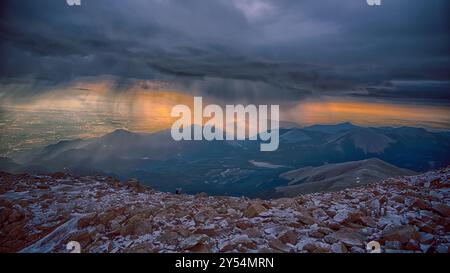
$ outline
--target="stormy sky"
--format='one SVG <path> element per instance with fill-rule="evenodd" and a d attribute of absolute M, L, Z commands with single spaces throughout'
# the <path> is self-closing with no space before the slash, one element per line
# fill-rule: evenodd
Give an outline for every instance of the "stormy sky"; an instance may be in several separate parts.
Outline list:
<path fill-rule="evenodd" d="M 2 98 L 16 96 L 23 98 L 48 90 L 60 89 L 81 79 L 109 78 L 114 80 L 114 89 L 119 91 L 141 80 L 168 82 L 173 88 L 196 94 L 204 94 L 226 100 L 265 98 L 272 100 L 298 100 L 319 96 L 342 96 L 360 99 L 394 101 L 418 101 L 450 105 L 449 78 L 450 54 L 448 0 L 383 0 L 381 6 L 375 7 L 368 6 L 365 0 L 152 0 L 83 0 L 80 7 L 69 7 L 64 0 L 3 0 L 0 4 L 0 79 Z"/>

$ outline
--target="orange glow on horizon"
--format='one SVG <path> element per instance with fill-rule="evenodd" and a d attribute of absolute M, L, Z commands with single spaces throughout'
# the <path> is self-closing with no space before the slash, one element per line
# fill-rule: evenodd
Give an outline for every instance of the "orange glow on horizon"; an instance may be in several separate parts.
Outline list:
<path fill-rule="evenodd" d="M 285 114 L 286 117 L 303 125 L 322 124 L 333 124 L 343 122 L 350 122 L 365 126 L 379 126 L 418 125 L 428 125 L 431 127 L 447 127 L 450 122 L 450 109 L 442 106 L 409 105 L 401 104 L 373 102 L 342 101 L 310 101 L 306 102 L 302 102 Z"/>
<path fill-rule="evenodd" d="M 123 90 L 117 91 L 115 81 L 106 78 L 93 80 L 78 81 L 62 89 L 55 89 L 35 96 L 30 100 L 23 102 L 16 102 L 3 99 L 1 106 L 11 106 L 19 110 L 28 111 L 72 111 L 78 115 L 85 113 L 92 115 L 97 115 L 97 119 L 101 120 L 105 117 L 112 119 L 119 117 L 127 130 L 151 132 L 170 128 L 175 120 L 170 115 L 172 107 L 178 104 L 183 104 L 193 108 L 193 95 L 175 90 L 170 90 L 165 83 L 154 81 L 136 81 L 128 86 Z M 350 122 L 364 126 L 400 126 L 404 125 L 422 127 L 450 129 L 450 108 L 445 106 L 421 105 L 379 102 L 356 101 L 351 99 L 346 100 L 329 97 L 325 97 L 320 100 L 313 100 L 299 101 L 293 105 L 280 105 L 280 117 L 282 121 L 296 122 L 303 126 L 318 124 L 334 124 L 344 122 Z M 215 102 L 206 97 L 202 99 L 204 106 Z M 246 120 L 237 122 L 238 126 L 245 126 Z M 118 123 L 113 123 L 107 128 L 101 129 L 102 133 Z M 223 102 L 218 104 L 223 106 Z M 270 100 L 267 104 L 271 104 Z M 204 123 L 208 120 L 204 119 Z"/>

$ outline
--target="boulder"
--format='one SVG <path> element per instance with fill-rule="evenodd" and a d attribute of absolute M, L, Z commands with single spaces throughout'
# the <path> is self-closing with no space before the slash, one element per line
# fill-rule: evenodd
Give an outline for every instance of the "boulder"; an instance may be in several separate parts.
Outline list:
<path fill-rule="evenodd" d="M 326 235 L 324 234 L 318 230 L 314 230 L 309 232 L 309 236 L 310 236 L 314 238 L 318 238 L 319 239 L 324 237 Z"/>
<path fill-rule="evenodd" d="M 7 207 L 3 207 L 1 208 L 0 209 L 0 225 L 4 224 L 9 218 L 12 213 L 13 213 L 13 210 Z"/>
<path fill-rule="evenodd" d="M 363 224 L 364 224 L 363 219 L 362 220 L 363 216 L 362 213 L 358 211 L 358 212 L 354 211 L 343 210 L 339 212 L 334 216 L 333 220 L 337 223 L 341 225 L 343 225 L 354 228 L 360 228 L 362 223 Z M 336 229 L 332 227 L 331 227 L 329 228 Z"/>
<path fill-rule="evenodd" d="M 408 225 L 403 225 L 405 226 L 400 226 L 389 228 L 384 231 L 383 230 L 382 239 L 386 241 L 397 241 L 402 243 L 406 243 L 410 241 L 411 240 L 419 240 L 420 238 L 420 233 L 416 230 L 414 226 Z"/>
<path fill-rule="evenodd" d="M 246 209 L 243 214 L 243 216 L 250 218 L 256 217 L 261 213 L 267 211 L 267 208 L 262 205 L 258 203 L 251 203 Z"/>
<path fill-rule="evenodd" d="M 198 245 L 198 244 L 202 244 L 206 242 L 210 238 L 206 235 L 202 234 L 194 234 L 192 235 L 180 242 L 179 247 L 185 250 L 188 250 Z"/>
<path fill-rule="evenodd" d="M 23 220 L 26 216 L 25 212 L 23 210 L 19 209 L 14 209 L 10 215 L 9 214 L 8 220 L 11 224 L 12 223 Z"/>
<path fill-rule="evenodd" d="M 288 244 L 296 245 L 298 241 L 298 235 L 295 231 L 291 230 L 288 230 L 281 233 L 278 238 L 282 243 L 286 244 L 290 243 Z"/>
<path fill-rule="evenodd" d="M 344 244 L 340 243 L 335 243 L 331 245 L 331 252 L 336 253 L 347 253 L 348 251 L 347 247 Z"/>
<path fill-rule="evenodd" d="M 163 232 L 163 234 L 159 237 L 159 241 L 160 241 L 167 244 L 177 244 L 180 238 L 180 236 L 177 232 L 168 230 L 170 231 L 167 231 Z"/>
<path fill-rule="evenodd" d="M 450 207 L 445 204 L 441 203 L 439 203 L 434 205 L 433 205 L 432 209 L 442 216 L 442 217 L 446 217 L 449 218 L 450 216 Z"/>
<path fill-rule="evenodd" d="M 248 237 L 253 238 L 258 238 L 262 236 L 262 233 L 260 229 L 256 228 L 252 227 L 254 228 L 251 228 L 244 230 L 244 235 L 245 233 Z"/>
<path fill-rule="evenodd" d="M 297 217 L 299 218 L 297 218 L 299 222 L 305 225 L 309 225 L 318 224 L 321 222 L 312 217 L 308 215 L 304 214 L 301 215 Z"/>
<path fill-rule="evenodd" d="M 277 239 L 273 239 L 269 241 L 269 246 L 273 249 L 283 252 L 288 252 L 292 249 L 285 244 L 279 240 Z"/>
<path fill-rule="evenodd" d="M 377 227 L 377 223 L 374 221 L 372 217 L 364 216 L 360 218 L 361 221 L 363 225 L 370 227 L 375 228 Z"/>
<path fill-rule="evenodd" d="M 194 196 L 197 198 L 207 198 L 208 196 L 208 194 L 204 192 L 199 192 L 201 193 L 198 193 Z"/>
<path fill-rule="evenodd" d="M 78 220 L 77 227 L 80 229 L 84 228 L 90 225 L 94 224 L 94 220 L 97 215 L 97 213 L 93 212 L 94 213 L 89 213 L 82 217 Z"/>
<path fill-rule="evenodd" d="M 412 206 L 417 208 L 421 210 L 432 210 L 430 206 L 424 201 L 418 198 L 416 198 L 413 203 Z"/>
<path fill-rule="evenodd" d="M 240 221 L 236 222 L 236 227 L 237 227 L 244 230 L 249 228 L 252 227 L 252 223 L 248 221 L 242 220 L 238 220 Z"/>
<path fill-rule="evenodd" d="M 146 191 L 148 189 L 145 186 L 141 185 L 139 181 L 135 179 L 130 179 L 125 182 L 125 186 L 129 189 L 133 190 L 139 193 L 142 193 Z"/>
<path fill-rule="evenodd" d="M 120 234 L 123 236 L 132 235 L 138 235 L 138 236 L 150 233 L 154 232 L 153 231 L 153 227 L 151 219 L 144 219 L 139 215 L 133 215 L 120 230 Z"/>
<path fill-rule="evenodd" d="M 346 245 L 347 246 L 364 246 L 365 248 L 365 244 L 366 238 L 362 235 L 355 231 L 351 231 L 341 230 L 329 235 L 330 236 L 340 242 Z"/>
<path fill-rule="evenodd" d="M 313 243 L 308 243 L 303 246 L 303 250 L 308 252 L 311 253 L 312 253 L 319 247 Z"/>
<path fill-rule="evenodd" d="M 174 227 L 173 231 L 174 231 L 184 238 L 189 236 L 190 234 L 191 236 L 191 232 L 182 226 L 178 226 Z"/>
<path fill-rule="evenodd" d="M 196 234 L 204 234 L 210 237 L 214 237 L 220 235 L 221 231 L 213 226 L 207 226 L 209 227 L 204 227 L 198 228 L 193 232 Z"/>

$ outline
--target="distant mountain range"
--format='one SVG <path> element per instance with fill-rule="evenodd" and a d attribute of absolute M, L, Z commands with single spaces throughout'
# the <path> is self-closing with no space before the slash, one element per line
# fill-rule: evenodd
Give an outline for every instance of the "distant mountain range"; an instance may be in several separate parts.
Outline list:
<path fill-rule="evenodd" d="M 121 179 L 135 178 L 159 190 L 172 191 L 181 186 L 185 192 L 192 193 L 204 191 L 210 194 L 259 196 L 276 188 L 287 186 L 290 181 L 280 174 L 303 167 L 317 167 L 329 164 L 377 158 L 395 166 L 419 172 L 450 165 L 450 137 L 449 133 L 430 132 L 422 128 L 404 127 L 395 128 L 391 127 L 362 127 L 347 123 L 333 125 L 318 125 L 302 128 L 291 125 L 280 128 L 280 145 L 278 150 L 273 152 L 259 152 L 259 141 L 173 141 L 169 130 L 152 133 L 135 133 L 120 129 L 98 138 L 63 141 L 37 149 L 13 155 L 11 159 L 0 159 L 0 169 L 10 172 L 50 172 L 61 171 L 79 174 L 90 174 L 95 173 L 115 176 Z"/>

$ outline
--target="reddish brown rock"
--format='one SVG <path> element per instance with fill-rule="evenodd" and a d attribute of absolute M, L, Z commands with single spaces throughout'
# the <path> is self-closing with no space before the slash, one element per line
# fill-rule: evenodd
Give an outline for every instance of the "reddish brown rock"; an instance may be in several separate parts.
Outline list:
<path fill-rule="evenodd" d="M 290 250 L 290 248 L 285 244 L 279 240 L 277 239 L 273 239 L 269 241 L 269 246 L 273 249 L 283 252 L 289 252 Z"/>
<path fill-rule="evenodd" d="M 159 237 L 159 241 L 160 241 L 167 244 L 177 244 L 180 239 L 181 239 L 179 234 L 177 232 L 173 231 L 166 231 Z"/>
<path fill-rule="evenodd" d="M 251 218 L 259 216 L 260 213 L 267 211 L 267 208 L 262 205 L 258 203 L 251 203 L 244 212 L 243 215 L 246 217 Z"/>
<path fill-rule="evenodd" d="M 191 235 L 191 232 L 185 228 L 181 226 L 178 226 L 174 228 L 173 231 L 177 232 L 180 236 L 185 237 L 189 237 L 187 236 Z"/>
<path fill-rule="evenodd" d="M 441 215 L 441 216 L 446 217 L 450 217 L 450 207 L 445 204 L 441 203 L 437 204 L 432 207 L 434 211 L 435 211 Z"/>
<path fill-rule="evenodd" d="M 432 210 L 430 206 L 424 201 L 420 199 L 416 198 L 413 204 L 412 205 L 412 206 L 417 208 L 421 210 Z"/>
<path fill-rule="evenodd" d="M 353 211 L 349 211 L 343 210 L 345 211 L 340 211 L 335 215 L 333 219 L 337 222 L 341 224 L 345 224 L 345 225 L 353 223 L 361 223 L 362 214 L 359 212 Z"/>
<path fill-rule="evenodd" d="M 208 196 L 208 194 L 204 192 L 203 192 L 196 194 L 195 197 L 198 198 L 207 198 Z"/>
<path fill-rule="evenodd" d="M 320 247 L 315 248 L 313 251 L 313 253 L 329 253 L 332 251 L 328 248 L 327 248 L 319 246 Z"/>
<path fill-rule="evenodd" d="M 132 217 L 131 217 L 120 230 L 120 234 L 123 236 L 130 235 L 142 235 L 150 233 L 152 233 L 153 230 L 152 223 L 151 219 L 143 219 L 140 215 L 136 215 Z"/>
<path fill-rule="evenodd" d="M 447 179 L 447 183 L 443 183 L 441 179 L 439 178 L 436 179 L 430 182 L 432 188 L 439 189 L 446 188 L 450 187 L 450 182 L 449 184 Z"/>
<path fill-rule="evenodd" d="M 247 221 L 241 220 L 243 221 L 239 221 L 236 223 L 236 227 L 240 228 L 241 229 L 247 229 L 251 227 L 252 227 L 252 223 L 251 223 Z"/>
<path fill-rule="evenodd" d="M 420 251 L 421 249 L 419 243 L 416 241 L 412 240 L 410 241 L 403 246 L 402 249 L 412 251 Z"/>
<path fill-rule="evenodd" d="M 253 238 L 258 238 L 262 236 L 262 231 L 257 228 L 249 228 L 244 231 L 244 234 L 248 235 L 248 237 Z"/>
<path fill-rule="evenodd" d="M 365 217 L 361 217 L 360 219 L 363 224 L 364 225 L 370 227 L 375 228 L 377 227 L 377 223 L 374 221 L 372 217 L 364 216 Z"/>
<path fill-rule="evenodd" d="M 208 241 L 209 237 L 203 234 L 194 234 L 192 235 L 180 242 L 179 246 L 183 249 L 190 249 L 200 244 L 204 244 Z"/>
<path fill-rule="evenodd" d="M 280 234 L 280 235 L 278 238 L 282 243 L 287 244 L 289 244 L 288 243 L 293 245 L 297 244 L 298 240 L 298 235 L 295 231 L 291 230 L 288 230 L 284 232 Z"/>
<path fill-rule="evenodd" d="M 193 232 L 196 234 L 204 234 L 210 237 L 214 237 L 220 235 L 221 231 L 218 229 L 214 227 L 204 227 L 202 228 L 198 228 Z"/>
<path fill-rule="evenodd" d="M 195 253 L 207 253 L 211 252 L 211 246 L 207 244 L 201 243 L 200 243 L 189 249 L 190 252 Z"/>
<path fill-rule="evenodd" d="M 139 193 L 141 193 L 145 192 L 147 188 L 145 186 L 141 185 L 139 181 L 135 179 L 130 179 L 126 181 L 125 184 L 126 187 L 135 191 Z"/>
<path fill-rule="evenodd" d="M 298 221 L 303 224 L 306 225 L 312 225 L 317 223 L 318 225 L 319 221 L 312 217 L 308 215 L 302 215 L 298 217 Z"/>
<path fill-rule="evenodd" d="M 422 231 L 428 233 L 433 233 L 434 231 L 434 230 L 431 226 L 427 225 L 423 225 L 420 227 L 420 231 Z"/>
<path fill-rule="evenodd" d="M 54 179 L 61 179 L 65 177 L 65 174 L 62 172 L 57 172 L 55 173 L 54 173 L 50 176 Z"/>
<path fill-rule="evenodd" d="M 92 225 L 94 224 L 94 220 L 97 215 L 97 213 L 89 213 L 78 220 L 77 227 L 80 229 L 82 229 L 90 225 Z"/>
<path fill-rule="evenodd" d="M 334 222 L 332 222 L 328 224 L 328 227 L 331 229 L 336 231 L 342 228 L 343 227 L 339 224 Z"/>
<path fill-rule="evenodd" d="M 207 207 L 194 214 L 194 220 L 198 223 L 203 223 L 213 218 L 219 214 L 211 207 Z"/>
<path fill-rule="evenodd" d="M 2 199 L 1 197 L 0 202 L 0 207 L 12 208 L 14 204 L 12 202 L 5 199 Z"/>
<path fill-rule="evenodd" d="M 402 243 L 406 243 L 410 241 L 411 240 L 417 240 L 420 238 L 420 234 L 416 230 L 414 226 L 406 225 L 404 226 L 400 226 L 392 228 L 390 228 L 384 231 L 382 235 L 382 239 L 386 241 L 397 241 Z"/>
<path fill-rule="evenodd" d="M 392 199 L 395 201 L 399 203 L 404 204 L 405 200 L 405 197 L 401 195 L 397 195 Z"/>
<path fill-rule="evenodd" d="M 14 209 L 10 215 L 9 214 L 8 220 L 11 224 L 12 223 L 25 219 L 26 215 L 22 210 Z"/>
<path fill-rule="evenodd" d="M 326 235 L 330 234 L 334 232 L 335 231 L 327 227 L 319 227 L 318 230 L 320 232 L 325 235 Z"/>
<path fill-rule="evenodd" d="M 312 253 L 319 247 L 312 243 L 307 243 L 307 244 L 303 246 L 303 250 L 308 251 L 306 252 Z"/>
<path fill-rule="evenodd" d="M 92 241 L 93 240 L 92 235 L 90 232 L 86 231 L 79 231 L 72 235 L 68 241 L 74 241 L 79 242 L 82 248 L 82 249 L 87 247 Z"/>
<path fill-rule="evenodd" d="M 13 212 L 13 210 L 7 207 L 2 207 L 4 208 L 0 208 L 0 225 L 5 223 Z"/>
<path fill-rule="evenodd" d="M 317 230 L 313 230 L 315 231 L 311 231 L 309 234 L 309 236 L 313 237 L 314 238 L 322 238 L 326 235 L 321 232 Z"/>
<path fill-rule="evenodd" d="M 331 237 L 344 244 L 347 246 L 365 246 L 365 244 L 366 238 L 362 235 L 354 231 L 351 231 L 341 230 L 329 235 L 331 236 Z"/>
<path fill-rule="evenodd" d="M 39 183 L 39 184 L 36 185 L 37 188 L 43 190 L 51 189 L 50 188 L 48 185 Z"/>

